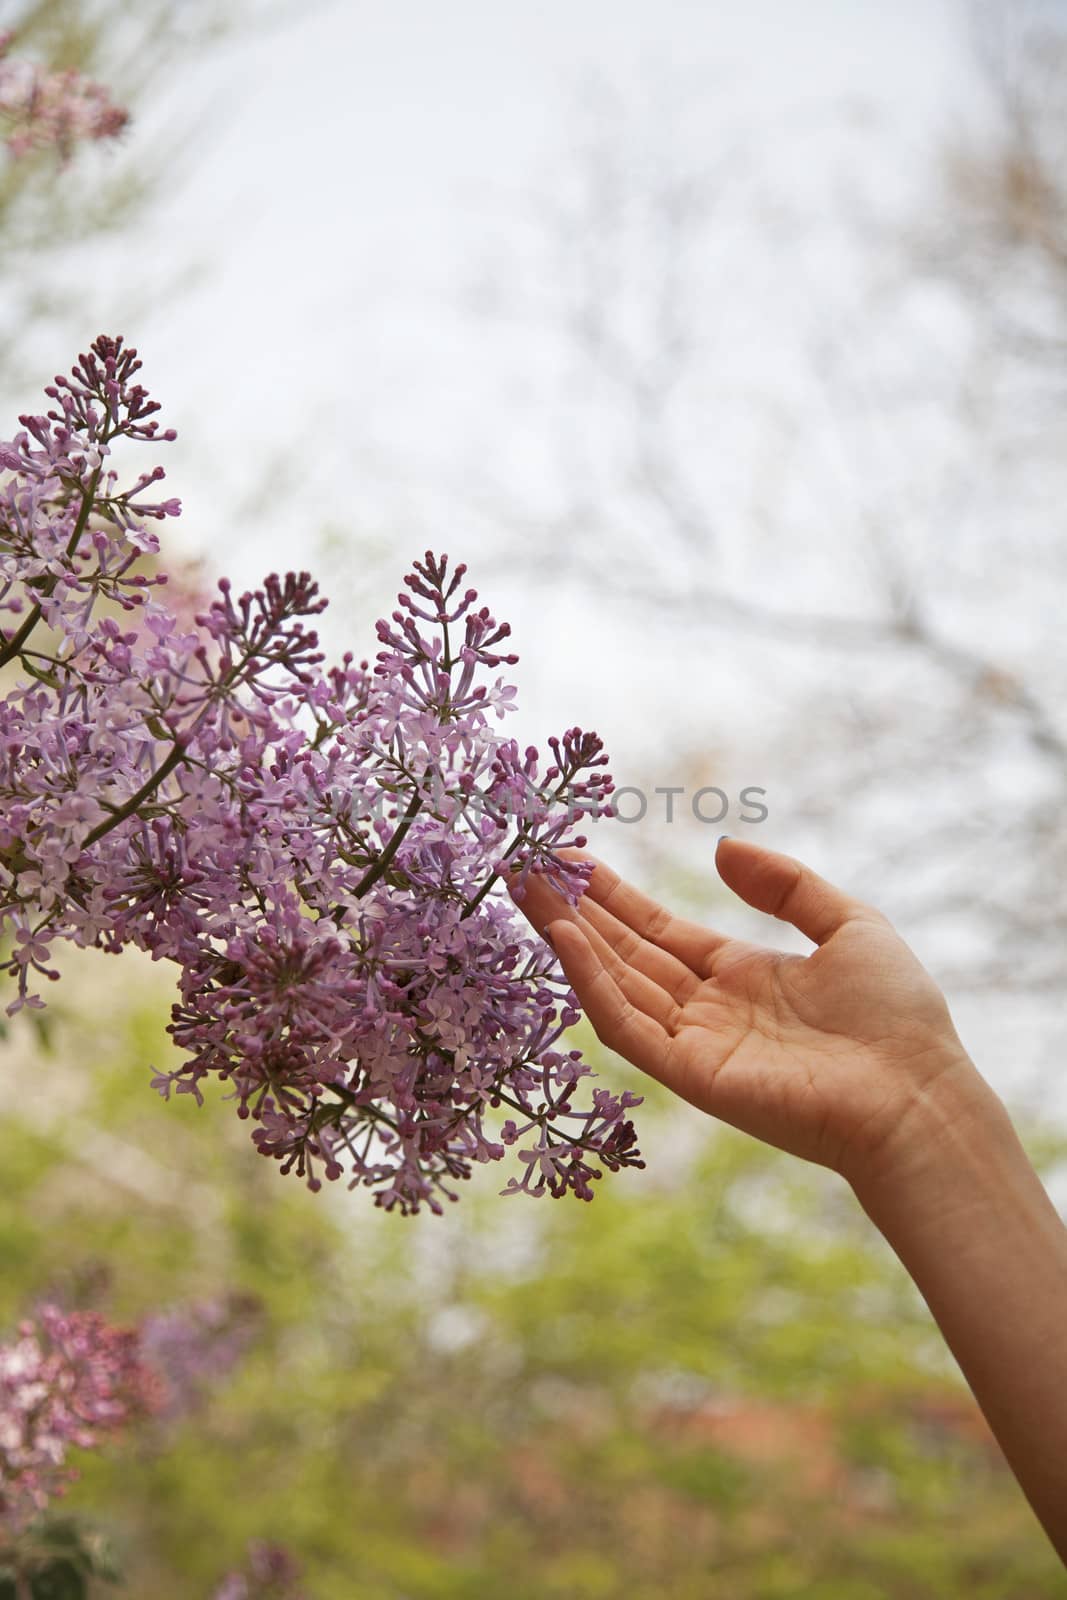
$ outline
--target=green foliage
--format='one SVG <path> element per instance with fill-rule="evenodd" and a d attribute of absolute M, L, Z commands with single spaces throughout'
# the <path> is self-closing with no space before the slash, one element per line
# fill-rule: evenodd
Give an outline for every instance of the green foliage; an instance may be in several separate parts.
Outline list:
<path fill-rule="evenodd" d="M 119 1580 L 119 1574 L 111 1559 L 106 1542 L 99 1533 L 84 1527 L 74 1519 L 55 1517 L 42 1522 L 30 1538 L 21 1541 L 17 1568 L 5 1563 L 5 1557 L 0 1553 L 0 1600 L 70 1600 L 87 1600 L 91 1593 L 99 1593 L 99 1585 L 111 1585 Z"/>
<path fill-rule="evenodd" d="M 264 1336 L 232 1380 L 181 1427 L 144 1429 L 118 1450 L 89 1457 L 66 1505 L 110 1532 L 133 1595 L 198 1600 L 256 1536 L 282 1541 L 299 1553 L 315 1600 L 700 1600 L 898 1600 L 1049 1600 L 1065 1591 L 1054 1558 L 986 1437 L 917 1295 L 838 1182 L 727 1132 L 709 1138 L 696 1115 L 652 1107 L 649 1170 L 604 1181 L 593 1206 L 497 1200 L 495 1172 L 441 1220 L 382 1218 L 362 1195 L 309 1194 L 254 1153 L 230 1105 L 161 1104 L 147 1087 L 146 1063 L 168 1065 L 159 970 L 129 958 L 87 960 L 60 990 L 49 1049 L 18 1025 L 0 1053 L 2 1309 L 8 1323 L 37 1296 L 56 1290 L 84 1300 L 101 1296 L 117 1316 L 236 1289 L 263 1302 Z"/>

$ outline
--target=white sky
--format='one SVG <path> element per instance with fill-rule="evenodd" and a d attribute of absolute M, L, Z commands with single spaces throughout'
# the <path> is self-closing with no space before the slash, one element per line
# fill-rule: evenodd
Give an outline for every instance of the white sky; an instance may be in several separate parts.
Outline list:
<path fill-rule="evenodd" d="M 186 536 L 199 548 L 249 550 L 249 577 L 263 560 L 262 540 L 251 528 L 230 525 L 231 496 L 261 473 L 264 457 L 280 457 L 301 479 L 299 499 L 284 504 L 285 529 L 268 528 L 268 559 L 292 561 L 321 518 L 342 526 L 358 517 L 349 463 L 371 454 L 455 473 L 478 430 L 478 406 L 490 404 L 475 377 L 492 358 L 484 332 L 458 318 L 454 300 L 529 188 L 546 176 L 566 143 L 572 96 L 591 70 L 626 85 L 658 71 L 686 84 L 705 118 L 702 137 L 748 137 L 768 143 L 779 175 L 793 154 L 800 186 L 812 181 L 813 131 L 819 161 L 845 160 L 856 131 L 846 107 L 865 104 L 885 129 L 891 164 L 880 176 L 907 175 L 930 132 L 951 118 L 960 75 L 958 10 L 951 0 L 805 0 L 750 0 L 744 5 L 703 0 L 449 0 L 333 0 L 287 26 L 237 38 L 174 84 L 174 110 L 202 127 L 179 180 L 137 242 L 139 326 L 127 329 L 147 358 L 146 377 L 183 433 L 171 474 L 187 505 Z M 99 327 L 125 327 L 130 315 L 129 241 L 121 239 L 92 255 L 83 289 L 87 337 Z M 203 270 L 199 283 L 153 306 L 151 286 L 192 260 Z M 142 121 L 167 123 L 173 112 L 166 102 Z M 139 132 L 134 126 L 127 156 L 136 163 Z"/>

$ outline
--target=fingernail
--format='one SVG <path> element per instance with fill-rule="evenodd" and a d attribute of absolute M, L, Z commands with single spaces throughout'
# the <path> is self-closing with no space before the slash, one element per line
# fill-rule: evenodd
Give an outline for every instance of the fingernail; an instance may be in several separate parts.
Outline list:
<path fill-rule="evenodd" d="M 731 839 L 733 836 L 727 834 L 723 834 L 718 837 L 716 847 L 720 844 L 725 840 Z"/>

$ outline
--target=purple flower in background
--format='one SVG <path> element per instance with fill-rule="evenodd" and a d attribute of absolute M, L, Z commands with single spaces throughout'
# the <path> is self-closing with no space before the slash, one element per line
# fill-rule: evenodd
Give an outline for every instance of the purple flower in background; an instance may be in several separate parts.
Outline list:
<path fill-rule="evenodd" d="M 113 138 L 127 125 L 128 112 L 114 105 L 104 87 L 73 70 L 49 71 L 28 60 L 9 56 L 13 33 L 0 33 L 0 122 L 8 127 L 5 143 L 13 156 L 21 157 L 36 149 L 55 148 L 66 161 L 77 142 Z"/>
<path fill-rule="evenodd" d="M 157 1312 L 147 1317 L 140 1325 L 140 1342 L 143 1361 L 150 1367 L 157 1384 L 153 1414 L 166 1421 L 173 1421 L 197 1409 L 215 1386 L 232 1371 L 246 1353 L 256 1335 L 260 1320 L 260 1303 L 247 1295 L 231 1295 Z"/>
<path fill-rule="evenodd" d="M 325 669 L 310 622 L 325 606 L 308 574 L 270 575 L 258 591 L 236 596 L 226 580 L 199 610 L 166 604 L 166 576 L 139 570 L 157 541 L 147 524 L 178 513 L 177 501 L 149 498 L 163 474 L 158 466 L 122 489 L 111 455 L 120 442 L 163 442 L 133 349 L 103 338 L 46 392 L 54 404 L 0 449 L 0 660 L 22 669 L 0 699 L 0 932 L 10 943 L 2 965 L 18 989 L 8 1011 L 37 1004 L 62 940 L 117 953 L 130 944 L 176 964 L 180 977 L 169 1031 L 185 1059 L 152 1080 L 165 1098 L 222 1081 L 262 1152 L 318 1189 L 324 1178 L 372 1188 L 377 1204 L 406 1213 L 456 1198 L 456 1183 L 518 1141 L 523 1174 L 504 1191 L 588 1197 L 602 1170 L 641 1164 L 628 1111 L 639 1099 L 598 1089 L 584 1106 L 576 1093 L 590 1069 L 562 1038 L 579 1013 L 551 950 L 526 927 L 500 885 L 507 874 L 519 894 L 530 871 L 546 872 L 573 903 L 584 890 L 588 870 L 566 854 L 583 818 L 606 814 L 611 787 L 599 738 L 574 728 L 551 742 L 548 765 L 499 731 L 515 695 L 499 671 L 514 664 L 508 635 L 445 556 L 416 561 L 392 615 L 378 624 L 378 655 Z"/>
<path fill-rule="evenodd" d="M 115 1327 L 95 1311 L 67 1311 L 52 1302 L 44 1303 L 0 1348 L 0 1537 L 18 1537 L 77 1476 L 67 1460 L 72 1450 L 96 1449 L 129 1424 L 151 1417 L 170 1423 L 197 1407 L 232 1371 L 246 1353 L 259 1327 L 259 1303 L 250 1296 L 235 1294 L 153 1313 L 137 1327 Z"/>
<path fill-rule="evenodd" d="M 249 1547 L 246 1568 L 227 1575 L 211 1600 L 306 1600 L 299 1586 L 299 1571 L 290 1553 L 282 1546 L 254 1541 Z"/>
<path fill-rule="evenodd" d="M 89 1449 L 151 1408 L 153 1387 L 141 1360 L 137 1331 L 112 1326 L 93 1311 L 66 1314 L 50 1303 L 21 1325 L 15 1338 L 0 1346 L 0 1532 L 17 1533 L 77 1476 L 66 1460 L 72 1448 Z"/>

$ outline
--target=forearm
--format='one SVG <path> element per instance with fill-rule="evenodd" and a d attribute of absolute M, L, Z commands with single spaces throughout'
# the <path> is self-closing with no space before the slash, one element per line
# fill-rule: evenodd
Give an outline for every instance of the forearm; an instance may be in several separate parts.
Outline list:
<path fill-rule="evenodd" d="M 1061 1557 L 1067 1563 L 1067 1230 L 1051 1203 L 998 1100 L 976 1078 L 975 1086 L 957 1102 L 917 1108 L 909 1147 L 894 1159 L 891 1180 L 885 1171 L 855 1185 L 858 1197 L 916 1282 L 965 1375 L 1015 1475 Z"/>

